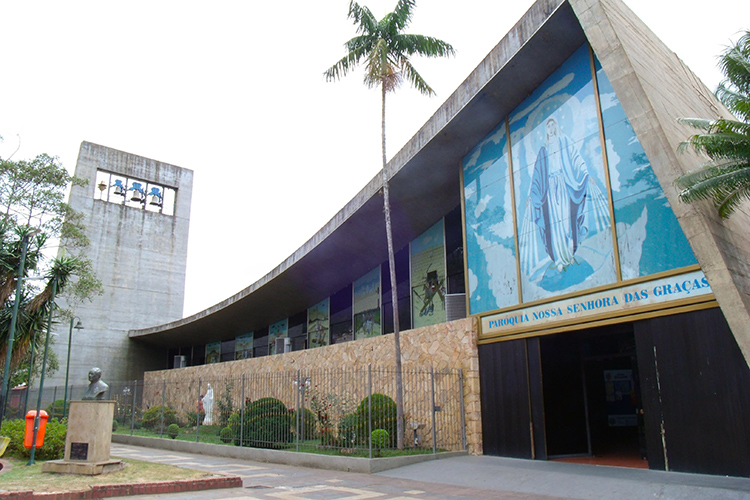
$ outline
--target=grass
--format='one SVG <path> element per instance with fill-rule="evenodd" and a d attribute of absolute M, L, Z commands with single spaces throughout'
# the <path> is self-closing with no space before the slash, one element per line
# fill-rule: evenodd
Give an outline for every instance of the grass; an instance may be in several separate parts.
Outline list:
<path fill-rule="evenodd" d="M 207 478 L 214 476 L 211 473 L 167 465 L 140 461 L 129 459 L 125 460 L 126 466 L 123 470 L 95 476 L 69 474 L 47 473 L 42 472 L 42 461 L 27 467 L 27 461 L 15 458 L 4 457 L 3 461 L 11 464 L 11 468 L 6 472 L 0 475 L 0 491 L 15 491 L 32 489 L 36 492 L 63 492 L 85 490 L 94 485 L 134 483 Z"/>
<path fill-rule="evenodd" d="M 310 439 L 300 443 L 298 452 L 336 456 L 369 457 L 369 448 L 365 445 L 358 445 L 354 447 L 328 446 L 321 446 L 320 439 Z M 411 455 L 432 454 L 432 448 L 418 447 L 420 448 L 407 448 L 400 450 L 389 448 L 385 448 L 379 451 L 373 448 L 373 457 L 394 457 Z M 219 439 L 220 426 L 201 426 L 199 439 L 199 443 L 220 444 L 234 446 L 233 440 L 226 444 Z M 185 441 L 196 442 L 196 432 L 194 428 L 182 428 L 175 439 Z M 156 438 L 161 437 L 157 431 L 140 428 L 133 430 L 133 436 Z M 289 443 L 279 444 L 269 447 L 272 449 L 297 451 L 297 443 L 293 441 Z M 131 435 L 130 428 L 119 427 L 115 434 Z M 164 431 L 162 439 L 171 439 Z M 437 452 L 443 452 L 448 450 L 440 449 Z"/>
<path fill-rule="evenodd" d="M 216 426 L 201 426 L 199 432 L 199 442 L 213 444 L 223 444 L 219 438 L 220 427 Z M 142 428 L 140 429 L 134 429 L 132 435 L 135 436 L 157 438 L 161 437 L 165 439 L 171 439 L 165 430 L 162 436 L 158 431 Z M 181 428 L 179 434 L 175 439 L 185 441 L 196 442 L 196 432 L 195 427 L 189 428 Z M 121 425 L 113 434 L 131 435 L 131 429 Z"/>

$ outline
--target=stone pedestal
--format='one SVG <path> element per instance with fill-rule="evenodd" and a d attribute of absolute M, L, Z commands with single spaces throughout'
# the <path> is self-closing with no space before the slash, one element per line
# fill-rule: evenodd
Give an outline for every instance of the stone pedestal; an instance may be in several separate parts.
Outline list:
<path fill-rule="evenodd" d="M 121 460 L 110 460 L 110 448 L 115 401 L 72 401 L 70 405 L 64 459 L 43 463 L 42 472 L 72 473 L 76 474 L 95 475 L 122 469 L 124 465 Z"/>

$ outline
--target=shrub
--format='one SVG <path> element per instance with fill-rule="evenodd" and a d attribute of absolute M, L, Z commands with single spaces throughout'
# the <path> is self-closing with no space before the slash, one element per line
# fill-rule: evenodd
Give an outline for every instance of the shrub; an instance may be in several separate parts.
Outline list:
<path fill-rule="evenodd" d="M 167 429 L 167 433 L 170 438 L 174 439 L 179 435 L 180 427 L 175 423 L 173 423 L 169 425 Z"/>
<path fill-rule="evenodd" d="M 234 383 L 231 381 L 225 385 L 223 396 L 216 401 L 216 405 L 218 412 L 218 424 L 223 427 L 227 425 L 229 417 L 233 414 L 234 408 L 232 394 L 234 387 Z"/>
<path fill-rule="evenodd" d="M 194 411 L 188 411 L 187 413 L 188 425 L 191 426 L 196 426 L 197 424 L 197 418 L 200 418 L 200 423 L 202 424 L 204 420 L 205 416 L 205 412 L 202 412 L 198 413 Z"/>
<path fill-rule="evenodd" d="M 387 447 L 390 443 L 390 439 L 388 431 L 381 429 L 375 429 L 371 435 L 372 445 L 375 449 L 378 456 L 380 455 L 380 450 Z"/>
<path fill-rule="evenodd" d="M 52 419 L 47 422 L 43 447 L 38 448 L 35 452 L 35 459 L 42 460 L 51 460 L 62 459 L 64 455 L 67 427 L 56 419 Z M 25 419 L 15 419 L 13 420 L 4 420 L 0 430 L 0 434 L 10 438 L 10 442 L 6 450 L 7 455 L 12 455 L 19 458 L 26 459 L 30 457 L 30 449 L 24 449 Z"/>
<path fill-rule="evenodd" d="M 219 435 L 220 439 L 223 443 L 230 443 L 234 438 L 234 431 L 231 426 L 227 426 L 223 428 L 222 428 Z"/>
<path fill-rule="evenodd" d="M 67 411 L 69 408 L 69 403 L 65 406 L 63 399 L 58 399 L 49 405 L 46 409 L 50 419 L 53 418 L 62 418 L 63 414 L 63 407 L 66 406 Z"/>
<path fill-rule="evenodd" d="M 305 407 L 304 414 L 304 428 L 302 428 L 303 422 L 303 413 L 299 411 L 292 412 L 291 424 L 296 434 L 297 431 L 297 415 L 299 412 L 299 425 L 305 439 L 315 439 L 317 436 L 317 419 L 315 414 L 309 409 Z"/>
<path fill-rule="evenodd" d="M 333 432 L 329 426 L 320 432 L 320 437 L 321 445 L 325 447 L 330 446 L 335 446 L 338 444 L 335 436 Z"/>
<path fill-rule="evenodd" d="M 116 432 L 119 426 L 117 420 L 113 419 L 112 424 L 112 432 Z"/>
<path fill-rule="evenodd" d="M 147 429 L 159 431 L 162 420 L 162 405 L 156 405 L 149 408 L 143 413 L 142 426 Z M 175 411 L 167 405 L 163 405 L 163 410 L 164 416 L 163 425 L 166 427 L 172 424 L 177 424 L 177 415 Z"/>
<path fill-rule="evenodd" d="M 136 404 L 135 407 L 129 406 L 125 409 L 116 410 L 115 417 L 119 424 L 131 428 L 131 421 L 135 429 L 141 429 L 141 422 L 143 415 L 141 408 Z"/>
<path fill-rule="evenodd" d="M 397 415 L 396 405 L 392 398 L 383 394 L 377 393 L 362 399 L 355 412 L 346 415 L 339 421 L 339 437 L 342 446 L 350 446 L 354 444 L 366 445 L 370 434 L 368 421 L 370 414 L 372 418 L 372 430 L 381 429 L 386 431 L 389 439 L 388 446 L 393 446 L 395 443 Z"/>
<path fill-rule="evenodd" d="M 355 412 L 344 415 L 339 422 L 338 427 L 338 433 L 340 445 L 346 447 L 351 446 L 360 442 L 358 434 L 358 429 L 362 428 L 362 424 L 360 422 L 360 416 Z M 364 424 L 366 430 L 367 426 L 366 420 Z"/>
<path fill-rule="evenodd" d="M 282 401 L 275 398 L 268 397 L 246 404 L 242 429 L 242 435 L 240 435 L 240 426 L 235 426 L 234 441 L 236 445 L 242 445 L 265 448 L 278 448 L 292 441 L 292 423 L 291 414 Z"/>

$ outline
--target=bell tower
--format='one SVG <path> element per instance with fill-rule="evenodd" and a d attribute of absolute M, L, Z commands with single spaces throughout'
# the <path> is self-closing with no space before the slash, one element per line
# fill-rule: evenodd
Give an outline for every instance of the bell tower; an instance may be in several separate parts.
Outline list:
<path fill-rule="evenodd" d="M 115 382 L 140 379 L 144 371 L 167 367 L 167 350 L 144 346 L 128 338 L 128 331 L 166 323 L 182 318 L 193 171 L 87 142 L 82 142 L 74 175 L 89 181 L 86 187 L 73 186 L 69 201 L 72 208 L 85 216 L 84 223 L 90 244 L 84 251 L 91 260 L 97 277 L 102 281 L 104 293 L 89 302 L 68 305 L 84 327 L 72 332 L 69 385 L 75 387 L 86 384 L 86 374 L 92 366 L 102 367 L 106 381 Z M 64 385 L 69 333 L 68 322 L 61 322 L 57 327 L 56 351 L 60 367 L 47 385 Z"/>

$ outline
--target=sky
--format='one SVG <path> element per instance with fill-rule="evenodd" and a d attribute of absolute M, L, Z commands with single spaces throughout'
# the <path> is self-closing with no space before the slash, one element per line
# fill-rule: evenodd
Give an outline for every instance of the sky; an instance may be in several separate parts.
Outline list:
<path fill-rule="evenodd" d="M 194 176 L 186 281 L 184 316 L 191 315 L 230 297 L 270 272 L 317 232 L 378 173 L 380 166 L 380 93 L 363 85 L 360 70 L 335 83 L 326 82 L 322 73 L 345 54 L 343 43 L 356 34 L 347 14 L 349 0 L 288 0 L 284 2 L 221 1 L 20 1 L 0 0 L 2 71 L 0 91 L 0 157 L 19 160 L 45 153 L 58 157 L 72 174 L 82 140 L 193 170 Z M 423 0 L 418 3 L 408 32 L 434 36 L 453 44 L 457 56 L 447 59 L 413 59 L 412 63 L 437 94 L 430 99 L 405 86 L 387 98 L 388 159 L 400 150 L 530 7 L 533 1 L 451 0 Z M 626 4 L 713 90 L 722 78 L 716 66 L 717 56 L 750 27 L 750 3 L 746 0 L 716 0 L 707 5 L 674 0 L 625 0 Z M 378 19 L 394 7 L 397 0 L 362 0 Z"/>

